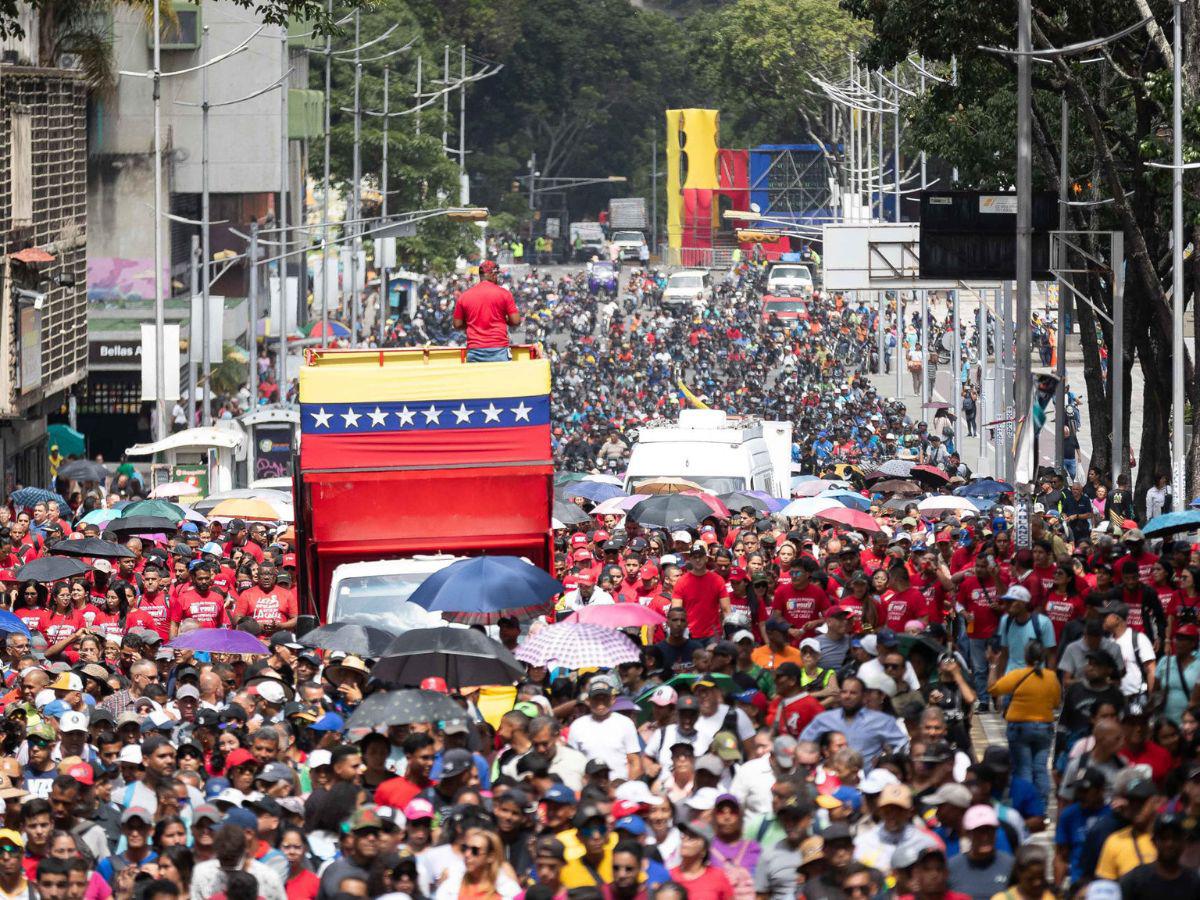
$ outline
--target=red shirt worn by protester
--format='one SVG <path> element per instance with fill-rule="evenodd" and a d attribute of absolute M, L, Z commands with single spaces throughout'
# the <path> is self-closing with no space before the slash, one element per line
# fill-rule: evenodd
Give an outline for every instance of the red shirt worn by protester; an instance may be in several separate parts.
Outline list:
<path fill-rule="evenodd" d="M 1049 566 L 1040 568 L 1036 567 L 1032 569 L 1032 576 L 1037 579 L 1039 584 L 1043 598 L 1053 590 L 1055 574 L 1058 570 L 1056 565 Z"/>
<path fill-rule="evenodd" d="M 1051 591 L 1047 596 L 1044 608 L 1044 612 L 1051 622 L 1055 632 L 1056 642 L 1060 640 L 1066 624 L 1075 619 L 1082 617 L 1085 605 L 1083 599 L 1078 595 L 1065 595 L 1056 591 Z"/>
<path fill-rule="evenodd" d="M 228 624 L 224 602 L 225 596 L 212 588 L 202 596 L 194 586 L 189 586 L 180 592 L 176 601 L 172 604 L 170 618 L 171 622 L 177 625 L 188 619 L 194 619 L 203 627 L 211 628 L 222 627 Z"/>
<path fill-rule="evenodd" d="M 778 722 L 778 731 L 798 738 L 801 733 L 814 718 L 824 710 L 824 706 L 810 694 L 806 692 L 791 698 L 775 698 L 769 703 L 767 721 L 771 724 Z"/>
<path fill-rule="evenodd" d="M 681 602 L 687 614 L 689 635 L 693 639 L 707 639 L 716 634 L 721 624 L 721 599 L 726 596 L 725 581 L 719 574 L 709 571 L 698 577 L 689 568 L 679 579 L 674 587 L 673 598 Z"/>
<path fill-rule="evenodd" d="M 793 628 L 800 628 L 820 618 L 831 605 L 827 595 L 821 588 L 811 583 L 803 588 L 797 588 L 790 581 L 777 587 L 773 599 L 772 610 L 780 613 L 783 619 Z"/>
<path fill-rule="evenodd" d="M 1160 745 L 1148 739 L 1139 751 L 1135 752 L 1128 747 L 1118 753 L 1119 758 L 1128 765 L 1147 765 L 1151 769 L 1152 777 L 1158 786 L 1162 788 L 1166 778 L 1176 765 L 1168 751 Z"/>
<path fill-rule="evenodd" d="M 734 900 L 734 890 L 728 878 L 722 869 L 710 864 L 705 868 L 700 876 L 693 878 L 686 877 L 679 867 L 670 870 L 672 880 L 683 886 L 689 900 Z"/>
<path fill-rule="evenodd" d="M 246 616 L 251 616 L 267 632 L 277 630 L 282 622 L 295 618 L 298 613 L 296 597 L 292 591 L 277 584 L 268 592 L 256 586 L 241 593 L 234 610 L 234 622 L 239 621 Z"/>
<path fill-rule="evenodd" d="M 14 613 L 26 626 L 32 632 L 36 630 L 44 635 L 52 615 L 48 609 L 42 608 L 25 608 L 15 610 Z"/>
<path fill-rule="evenodd" d="M 1153 586 L 1152 569 L 1154 564 L 1159 560 L 1159 556 L 1144 550 L 1139 557 L 1128 553 L 1116 560 L 1113 566 L 1114 578 L 1119 581 L 1124 563 L 1131 560 L 1137 564 L 1139 579 L 1144 585 Z"/>
<path fill-rule="evenodd" d="M 886 626 L 897 632 L 903 632 L 905 624 L 912 619 L 921 620 L 926 614 L 926 603 L 922 592 L 913 586 L 903 591 L 884 595 L 883 604 L 884 619 Z"/>
<path fill-rule="evenodd" d="M 51 614 L 43 633 L 48 643 L 52 645 L 72 635 L 80 626 L 78 611 L 72 610 L 65 614 L 57 613 Z"/>
<path fill-rule="evenodd" d="M 986 585 L 981 584 L 977 576 L 972 575 L 965 578 L 960 584 L 958 590 L 957 601 L 967 613 L 973 615 L 974 619 L 967 622 L 968 635 L 973 639 L 986 639 L 994 636 L 999 623 L 1000 609 L 999 597 L 1004 593 L 1005 588 L 994 581 Z"/>
<path fill-rule="evenodd" d="M 428 783 L 423 786 L 413 782 L 405 776 L 398 776 L 384 781 L 377 787 L 373 796 L 374 803 L 378 806 L 387 806 L 393 809 L 402 809 L 423 790 L 430 784 Z"/>
<path fill-rule="evenodd" d="M 1013 574 L 1010 567 L 1001 566 L 1000 572 L 1001 580 L 1010 586 L 1017 585 L 1024 587 L 1030 592 L 1031 600 L 1031 609 L 1040 610 L 1044 607 L 1046 591 L 1042 588 L 1042 580 L 1032 568 L 1018 575 Z"/>
<path fill-rule="evenodd" d="M 145 591 L 138 602 L 138 607 L 127 615 L 127 629 L 136 625 L 150 628 L 165 640 L 169 638 L 170 612 L 170 602 L 164 591 L 153 592 Z"/>
<path fill-rule="evenodd" d="M 508 347 L 509 343 L 507 316 L 516 314 L 517 310 L 513 296 L 510 291 L 490 281 L 482 281 L 460 294 L 456 302 L 453 311 L 453 318 L 464 322 L 468 349 Z"/>

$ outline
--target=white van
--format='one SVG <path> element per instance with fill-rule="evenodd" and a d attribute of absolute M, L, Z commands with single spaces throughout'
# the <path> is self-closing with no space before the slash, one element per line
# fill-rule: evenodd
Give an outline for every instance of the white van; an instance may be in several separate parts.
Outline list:
<path fill-rule="evenodd" d="M 777 264 L 770 269 L 767 280 L 766 294 L 774 296 L 811 296 L 814 289 L 813 277 L 807 266 L 800 264 Z"/>
<path fill-rule="evenodd" d="M 398 633 L 415 628 L 435 627 L 445 624 L 441 613 L 433 613 L 407 600 L 428 577 L 464 557 L 440 554 L 436 555 L 417 555 L 410 558 L 347 563 L 337 566 L 333 572 L 327 609 L 327 621 L 331 623 L 346 621 L 378 627 Z"/>
<path fill-rule="evenodd" d="M 707 304 L 712 296 L 712 284 L 711 277 L 707 271 L 700 269 L 687 269 L 669 275 L 663 292 L 662 301 L 665 305 L 679 307 L 696 305 L 699 297 L 701 307 Z"/>
<path fill-rule="evenodd" d="M 780 473 L 790 471 L 791 423 L 765 423 L 758 419 L 729 416 L 721 410 L 688 409 L 680 411 L 678 423 L 653 423 L 641 429 L 632 450 L 626 475 L 625 490 L 633 494 L 639 482 L 661 477 L 685 478 L 714 494 L 743 490 L 760 490 L 777 497 L 787 496 L 790 485 L 780 481 Z M 766 439 L 768 425 L 771 429 L 771 440 Z"/>

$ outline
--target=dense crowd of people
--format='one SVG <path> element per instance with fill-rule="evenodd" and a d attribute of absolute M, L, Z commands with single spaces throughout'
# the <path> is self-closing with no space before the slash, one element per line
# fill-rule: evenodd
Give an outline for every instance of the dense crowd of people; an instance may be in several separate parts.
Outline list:
<path fill-rule="evenodd" d="M 612 513 L 555 532 L 555 567 L 563 591 L 540 610 L 521 602 L 487 631 L 496 657 L 514 665 L 511 683 L 432 677 L 391 681 L 389 657 L 346 653 L 308 641 L 295 592 L 296 536 L 287 523 L 185 521 L 155 533 L 125 533 L 95 513 L 141 492 L 129 474 L 70 509 L 50 498 L 0 512 L 0 574 L 7 586 L 0 705 L 0 900 L 11 898 L 387 898 L 695 900 L 1038 900 L 1200 897 L 1200 558 L 1189 543 L 1143 535 L 1124 484 L 1106 485 L 1098 471 L 1077 486 L 1049 474 L 1038 487 L 1030 549 L 1017 548 L 1010 485 L 972 478 L 938 433 L 869 387 L 872 313 L 841 297 L 813 297 L 805 320 L 762 320 L 753 268 L 720 284 L 708 310 L 681 317 L 660 305 L 660 279 L 636 272 L 625 295 L 600 303 L 575 281 L 530 276 L 514 286 L 529 338 L 545 342 L 554 359 L 556 458 L 564 470 L 620 469 L 624 432 L 678 405 L 680 381 L 721 409 L 796 421 L 798 465 L 817 476 L 839 461 L 860 517 L 794 515 L 755 496 L 671 530 Z M 518 664 L 543 633 L 626 604 L 645 624 L 618 626 L 622 661 L 566 668 L 551 658 Z M 457 287 L 430 283 L 420 317 L 392 337 L 400 343 L 444 339 Z M 365 710 L 400 690 L 441 712 L 363 723 Z M 257 637 L 262 651 L 195 650 L 196 637 Z M 75 574 L 52 571 L 82 538 L 96 549 Z M 888 460 L 906 472 L 889 478 L 871 470 Z"/>

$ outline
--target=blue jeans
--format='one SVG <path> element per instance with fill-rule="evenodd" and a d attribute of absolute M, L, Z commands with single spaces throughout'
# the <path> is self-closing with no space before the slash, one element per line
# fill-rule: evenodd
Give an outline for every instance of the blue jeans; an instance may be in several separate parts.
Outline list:
<path fill-rule="evenodd" d="M 468 349 L 466 359 L 467 363 L 509 361 L 512 359 L 510 349 L 507 347 L 477 348 Z"/>
<path fill-rule="evenodd" d="M 1007 738 L 1013 761 L 1013 778 L 1023 778 L 1031 781 L 1044 802 L 1048 796 L 1051 788 L 1048 767 L 1049 756 L 1053 741 L 1053 727 L 1052 723 L 1032 722 L 1009 722 L 1007 726 Z"/>
<path fill-rule="evenodd" d="M 969 641 L 972 684 L 978 696 L 979 700 L 986 703 L 991 699 L 987 691 L 988 675 L 988 663 L 986 655 L 988 640 L 970 637 Z"/>

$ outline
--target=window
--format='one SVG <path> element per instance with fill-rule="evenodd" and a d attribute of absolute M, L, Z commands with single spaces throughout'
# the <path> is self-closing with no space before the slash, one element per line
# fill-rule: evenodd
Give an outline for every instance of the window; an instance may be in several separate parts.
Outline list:
<path fill-rule="evenodd" d="M 173 0 L 169 7 L 171 15 L 160 14 L 160 50 L 195 50 L 201 46 L 201 17 L 199 3 L 186 0 Z M 147 35 L 148 46 L 153 46 L 153 35 L 149 29 Z"/>

